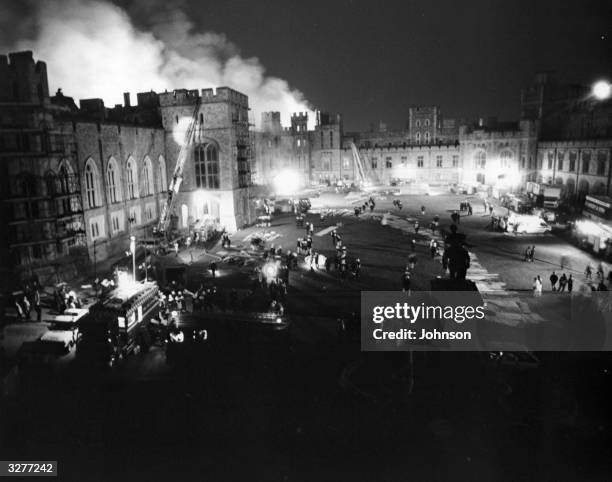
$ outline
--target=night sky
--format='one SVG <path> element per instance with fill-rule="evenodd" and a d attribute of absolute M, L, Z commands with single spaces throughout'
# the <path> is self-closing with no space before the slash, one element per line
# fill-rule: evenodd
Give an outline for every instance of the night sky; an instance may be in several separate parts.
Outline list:
<path fill-rule="evenodd" d="M 600 76 L 610 77 L 612 53 L 610 34 L 612 22 L 612 4 L 608 1 L 518 1 L 482 0 L 465 2 L 443 1 L 271 1 L 234 0 L 225 2 L 184 1 L 182 6 L 196 24 L 207 30 L 222 32 L 240 47 L 243 56 L 257 56 L 271 74 L 287 79 L 293 87 L 300 89 L 317 108 L 344 113 L 346 129 L 363 129 L 383 119 L 391 127 L 402 127 L 407 117 L 407 106 L 415 104 L 438 104 L 447 117 L 497 116 L 501 119 L 515 119 L 519 112 L 520 90 L 537 71 L 554 70 L 563 80 L 588 83 Z"/>

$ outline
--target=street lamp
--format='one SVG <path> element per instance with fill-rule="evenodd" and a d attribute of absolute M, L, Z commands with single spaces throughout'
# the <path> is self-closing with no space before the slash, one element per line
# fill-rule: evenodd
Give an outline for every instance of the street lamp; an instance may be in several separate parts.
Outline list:
<path fill-rule="evenodd" d="M 133 268 L 133 281 L 136 282 L 136 256 L 135 258 L 136 250 L 136 237 L 132 235 L 131 237 L 130 235 L 130 250 L 132 254 Z"/>
<path fill-rule="evenodd" d="M 601 80 L 594 83 L 592 87 L 592 96 L 596 99 L 600 101 L 609 99 L 612 94 L 612 84 L 605 80 Z"/>

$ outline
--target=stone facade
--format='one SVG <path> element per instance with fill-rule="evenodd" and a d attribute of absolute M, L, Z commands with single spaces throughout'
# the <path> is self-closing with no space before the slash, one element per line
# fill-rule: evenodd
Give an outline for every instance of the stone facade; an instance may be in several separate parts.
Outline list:
<path fill-rule="evenodd" d="M 78 108 L 73 100 L 59 92 L 54 96 L 49 96 L 45 63 L 34 61 L 31 51 L 0 56 L 0 149 L 1 167 L 0 193 L 3 220 L 8 232 L 0 244 L 2 268 L 7 280 L 12 273 L 24 278 L 35 276 L 48 283 L 54 273 L 57 280 L 73 274 L 59 268 L 69 264 L 74 268 L 123 254 L 129 247 L 129 236 L 134 235 L 139 239 L 150 237 L 167 197 L 168 186 L 173 174 L 188 121 L 195 115 L 197 123 L 194 141 L 186 152 L 182 184 L 173 215 L 178 230 L 187 230 L 197 221 L 212 221 L 232 231 L 254 221 L 254 205 L 250 195 L 251 177 L 252 140 L 248 120 L 248 98 L 230 88 L 204 89 L 200 92 L 181 90 L 159 94 L 154 92 L 138 93 L 138 105 L 132 106 L 127 93 L 124 104 L 107 109 L 101 99 L 84 99 Z"/>

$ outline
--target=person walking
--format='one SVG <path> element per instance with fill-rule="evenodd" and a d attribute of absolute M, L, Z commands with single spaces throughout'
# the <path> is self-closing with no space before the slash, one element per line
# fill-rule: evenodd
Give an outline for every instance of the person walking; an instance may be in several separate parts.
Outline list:
<path fill-rule="evenodd" d="M 469 217 L 470 216 L 473 214 L 473 209 L 470 203 L 468 201 L 467 205 L 467 209 Z"/>
<path fill-rule="evenodd" d="M 42 314 L 42 312 L 40 302 L 40 294 L 38 288 L 35 288 L 32 295 L 32 305 L 37 315 L 37 322 L 41 322 Z"/>
<path fill-rule="evenodd" d="M 411 254 L 408 259 L 408 266 L 409 270 L 414 271 L 417 261 L 417 257 L 415 254 Z"/>
<path fill-rule="evenodd" d="M 560 292 L 564 292 L 568 281 L 566 276 L 565 273 L 562 273 L 561 277 L 559 279 L 559 287 L 558 291 Z"/>
<path fill-rule="evenodd" d="M 23 310 L 26 321 L 30 321 L 32 319 L 30 318 L 31 312 L 31 304 L 26 295 L 24 295 L 22 300 Z"/>
<path fill-rule="evenodd" d="M 556 291 L 556 284 L 559 278 L 558 277 L 555 272 L 556 271 L 553 271 L 550 277 L 551 289 L 552 291 Z"/>
<path fill-rule="evenodd" d="M 533 288 L 534 296 L 535 297 L 541 297 L 542 293 L 542 284 L 540 276 L 539 275 L 534 278 Z"/>
<path fill-rule="evenodd" d="M 494 211 L 493 205 L 490 204 L 489 207 L 489 211 L 490 215 L 493 215 L 493 209 Z"/>
<path fill-rule="evenodd" d="M 410 294 L 411 286 L 411 278 L 410 271 L 406 270 L 402 276 L 401 278 L 402 286 L 402 290 L 405 294 L 406 293 Z"/>
<path fill-rule="evenodd" d="M 415 221 L 414 226 L 415 234 L 418 234 L 420 227 L 419 222 L 417 221 Z"/>
<path fill-rule="evenodd" d="M 213 261 L 209 264 L 209 268 L 212 274 L 212 277 L 215 278 L 216 276 L 216 272 L 217 266 L 215 262 Z"/>
<path fill-rule="evenodd" d="M 587 280 L 592 280 L 592 269 L 590 264 L 588 264 L 585 270 L 585 276 Z"/>
<path fill-rule="evenodd" d="M 529 256 L 530 262 L 534 263 L 535 251 L 535 245 L 533 245 L 530 250 L 530 254 Z"/>
<path fill-rule="evenodd" d="M 600 262 L 597 269 L 597 279 L 603 281 L 604 277 L 604 273 L 603 264 Z"/>
<path fill-rule="evenodd" d="M 568 293 L 571 293 L 573 288 L 573 279 L 571 273 L 567 281 Z"/>

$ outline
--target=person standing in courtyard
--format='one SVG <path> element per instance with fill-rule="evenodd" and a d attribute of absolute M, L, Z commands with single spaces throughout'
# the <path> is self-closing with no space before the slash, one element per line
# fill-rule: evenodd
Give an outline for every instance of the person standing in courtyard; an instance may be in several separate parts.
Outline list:
<path fill-rule="evenodd" d="M 530 253 L 529 258 L 531 263 L 532 262 L 533 264 L 535 257 L 535 245 L 532 245 L 531 250 L 530 248 Z"/>
<path fill-rule="evenodd" d="M 585 276 L 587 280 L 592 280 L 592 269 L 590 264 L 588 264 L 585 270 Z"/>
<path fill-rule="evenodd" d="M 402 284 L 402 290 L 405 294 L 406 293 L 410 294 L 411 286 L 411 278 L 410 273 L 407 269 L 402 276 L 401 280 Z"/>
<path fill-rule="evenodd" d="M 571 273 L 567 281 L 568 293 L 571 293 L 573 288 L 573 279 Z"/>
<path fill-rule="evenodd" d="M 534 297 L 541 297 L 542 293 L 542 284 L 540 276 L 539 275 L 534 278 L 533 287 Z"/>
<path fill-rule="evenodd" d="M 565 273 L 562 273 L 561 277 L 559 279 L 559 287 L 558 291 L 560 292 L 564 292 L 568 281 L 566 276 Z"/>
<path fill-rule="evenodd" d="M 416 222 L 415 220 L 414 226 L 415 234 L 418 234 L 420 227 L 418 220 Z"/>
<path fill-rule="evenodd" d="M 556 271 L 553 271 L 550 277 L 551 289 L 552 291 L 556 291 L 556 284 L 559 278 L 558 277 L 555 272 Z"/>

